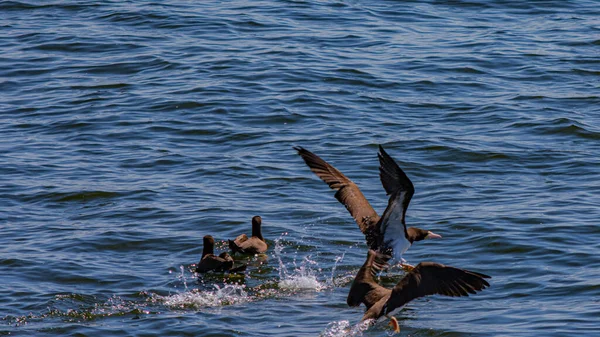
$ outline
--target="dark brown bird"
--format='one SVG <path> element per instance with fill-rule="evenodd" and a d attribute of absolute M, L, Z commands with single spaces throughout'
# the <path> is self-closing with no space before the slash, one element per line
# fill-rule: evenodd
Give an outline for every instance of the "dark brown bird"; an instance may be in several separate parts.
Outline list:
<path fill-rule="evenodd" d="M 362 320 L 375 319 L 388 314 L 417 298 L 437 294 L 454 297 L 461 296 L 468 296 L 489 287 L 489 283 L 485 279 L 491 277 L 487 275 L 432 262 L 421 262 L 403 277 L 393 289 L 387 289 L 376 282 L 374 276 L 377 272 L 381 271 L 389 257 L 369 249 L 366 261 L 357 274 L 351 287 L 347 300 L 348 306 L 358 306 L 363 302 L 367 308 Z"/>
<path fill-rule="evenodd" d="M 211 271 L 222 272 L 226 271 L 231 272 L 238 272 L 246 270 L 246 265 L 244 265 L 234 268 L 234 261 L 232 257 L 226 252 L 221 253 L 219 256 L 214 255 L 214 239 L 211 235 L 206 235 L 203 239 L 203 252 L 202 257 L 196 267 L 196 273 L 205 273 Z"/>
<path fill-rule="evenodd" d="M 235 240 L 229 240 L 229 246 L 232 251 L 232 254 L 238 253 L 249 254 L 256 254 L 263 253 L 267 251 L 268 246 L 263 237 L 261 230 L 261 226 L 262 220 L 260 216 L 254 216 L 252 219 L 252 235 L 249 239 L 246 234 L 239 235 Z"/>
<path fill-rule="evenodd" d="M 441 238 L 441 236 L 430 231 L 414 227 L 406 227 L 405 218 L 406 211 L 414 192 L 414 186 L 408 177 L 390 156 L 379 146 L 380 180 L 389 198 L 388 205 L 381 218 L 364 196 L 356 184 L 349 179 L 334 167 L 313 153 L 301 147 L 294 148 L 313 172 L 333 189 L 336 190 L 335 198 L 345 206 L 355 220 L 365 237 L 369 248 L 389 255 L 393 254 L 398 261 L 405 262 L 401 255 L 416 241 L 434 238 Z"/>

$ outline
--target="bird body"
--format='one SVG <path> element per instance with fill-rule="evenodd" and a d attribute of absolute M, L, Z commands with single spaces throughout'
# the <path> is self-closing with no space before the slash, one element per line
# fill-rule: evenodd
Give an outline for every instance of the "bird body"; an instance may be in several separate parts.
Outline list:
<path fill-rule="evenodd" d="M 261 228 L 262 220 L 260 216 L 256 216 L 252 218 L 252 235 L 249 239 L 246 234 L 242 234 L 237 237 L 233 240 L 229 240 L 229 246 L 233 254 L 237 253 L 248 254 L 258 254 L 266 252 L 268 248 L 268 246 L 263 237 Z"/>

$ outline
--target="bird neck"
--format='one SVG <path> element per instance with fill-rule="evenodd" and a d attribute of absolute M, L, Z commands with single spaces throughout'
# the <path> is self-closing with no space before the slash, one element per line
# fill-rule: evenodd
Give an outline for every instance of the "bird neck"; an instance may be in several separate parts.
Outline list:
<path fill-rule="evenodd" d="M 214 253 L 214 248 L 212 246 L 208 245 L 204 245 L 203 249 L 202 258 L 206 256 L 206 255 L 210 255 Z"/>
<path fill-rule="evenodd" d="M 264 240 L 261 231 L 261 229 L 258 225 L 257 227 L 253 227 L 252 232 L 252 236 L 255 237 L 260 238 L 258 239 Z"/>

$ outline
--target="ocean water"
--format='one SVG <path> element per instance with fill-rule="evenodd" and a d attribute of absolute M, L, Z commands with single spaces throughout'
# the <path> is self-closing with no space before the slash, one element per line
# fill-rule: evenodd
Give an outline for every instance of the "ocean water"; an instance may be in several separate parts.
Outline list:
<path fill-rule="evenodd" d="M 407 223 L 440 233 L 444 238 L 416 244 L 403 256 L 410 262 L 434 261 L 492 275 L 490 288 L 467 298 L 426 297 L 413 301 L 397 314 L 403 336 L 600 336 L 600 4 L 596 1 L 359 1 L 243 0 L 223 1 L 21 1 L 0 1 L 0 336 L 389 336 L 385 320 L 369 328 L 358 324 L 365 308 L 348 308 L 346 298 L 352 279 L 366 258 L 366 244 L 354 221 L 326 185 L 310 172 L 292 146 L 303 146 L 329 161 L 356 183 L 381 215 L 388 201 L 378 177 L 377 145 L 381 143 L 411 178 L 417 190 L 407 213 Z M 266 255 L 242 259 L 250 265 L 245 275 L 210 274 L 200 277 L 192 272 L 201 255 L 203 235 L 212 234 L 217 241 L 217 252 L 227 250 L 226 240 L 250 231 L 250 218 L 261 214 L 269 249 Z M 391 288 L 403 275 L 398 269 L 381 276 L 381 283 Z"/>

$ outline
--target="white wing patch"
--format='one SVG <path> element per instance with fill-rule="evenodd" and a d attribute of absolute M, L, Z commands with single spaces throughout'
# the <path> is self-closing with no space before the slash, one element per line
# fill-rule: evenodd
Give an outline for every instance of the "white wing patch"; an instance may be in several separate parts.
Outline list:
<path fill-rule="evenodd" d="M 393 251 L 394 258 L 399 261 L 402 261 L 402 254 L 407 251 L 411 244 L 405 236 L 404 227 L 400 221 L 401 220 L 394 221 L 388 222 L 384 236 L 384 242 L 387 247 L 392 247 Z"/>
<path fill-rule="evenodd" d="M 392 248 L 394 257 L 397 261 L 402 261 L 402 254 L 407 251 L 411 244 L 405 236 L 405 227 L 402 221 L 403 215 L 405 210 L 402 205 L 402 201 L 407 192 L 401 192 L 395 199 L 387 210 L 384 215 L 385 217 L 385 221 L 382 225 L 383 229 L 384 243 L 387 246 Z"/>

